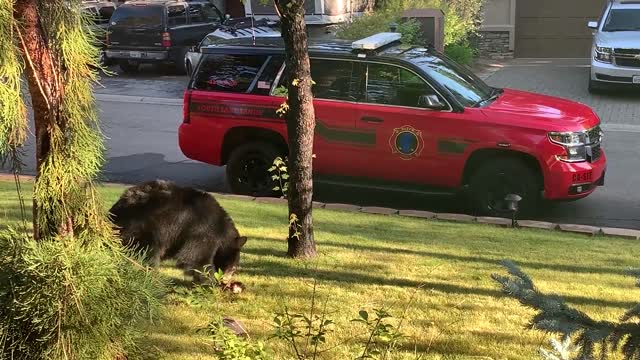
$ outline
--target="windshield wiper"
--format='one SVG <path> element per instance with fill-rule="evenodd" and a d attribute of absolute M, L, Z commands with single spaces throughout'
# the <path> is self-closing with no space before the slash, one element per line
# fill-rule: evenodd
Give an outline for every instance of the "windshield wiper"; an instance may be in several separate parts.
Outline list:
<path fill-rule="evenodd" d="M 472 107 L 477 107 L 482 104 L 497 99 L 504 91 L 503 89 L 497 88 L 492 88 L 492 90 L 489 96 L 489 97 L 482 99 L 475 103 Z"/>

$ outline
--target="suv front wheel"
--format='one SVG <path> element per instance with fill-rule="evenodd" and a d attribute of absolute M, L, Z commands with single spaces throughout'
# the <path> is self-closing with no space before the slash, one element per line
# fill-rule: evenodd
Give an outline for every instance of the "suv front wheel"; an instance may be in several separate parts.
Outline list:
<path fill-rule="evenodd" d="M 505 200 L 506 195 L 511 194 L 519 195 L 522 199 L 519 203 L 518 215 L 531 215 L 535 213 L 541 202 L 539 178 L 536 173 L 521 161 L 509 158 L 500 158 L 481 165 L 470 178 L 470 194 L 475 214 L 482 216 L 509 217 L 510 213 Z"/>
<path fill-rule="evenodd" d="M 275 184 L 268 170 L 272 165 L 274 160 L 281 155 L 274 145 L 266 143 L 257 142 L 242 145 L 233 150 L 226 165 L 226 171 L 227 181 L 233 193 L 242 195 L 261 196 L 276 196 L 280 193 L 273 190 Z"/>

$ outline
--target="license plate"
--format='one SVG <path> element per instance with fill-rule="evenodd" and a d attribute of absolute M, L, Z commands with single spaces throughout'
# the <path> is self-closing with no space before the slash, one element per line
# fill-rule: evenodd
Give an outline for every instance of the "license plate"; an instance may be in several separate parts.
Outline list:
<path fill-rule="evenodd" d="M 640 75 L 635 75 L 637 76 L 633 76 L 632 81 L 635 84 L 640 84 Z"/>
<path fill-rule="evenodd" d="M 591 182 L 593 178 L 593 176 L 592 171 L 586 171 L 584 172 L 576 173 L 572 175 L 572 182 L 577 183 L 587 182 Z"/>
<path fill-rule="evenodd" d="M 130 57 L 135 58 L 140 58 L 142 56 L 141 52 L 133 51 L 130 52 Z"/>

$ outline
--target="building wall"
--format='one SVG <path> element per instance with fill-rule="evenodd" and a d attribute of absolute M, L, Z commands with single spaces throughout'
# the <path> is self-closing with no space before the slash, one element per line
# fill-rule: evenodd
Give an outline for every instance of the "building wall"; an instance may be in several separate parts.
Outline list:
<path fill-rule="evenodd" d="M 513 57 L 515 48 L 515 34 L 516 0 L 485 0 L 483 11 L 483 23 L 480 29 L 479 37 L 475 40 L 481 57 L 501 59 Z"/>

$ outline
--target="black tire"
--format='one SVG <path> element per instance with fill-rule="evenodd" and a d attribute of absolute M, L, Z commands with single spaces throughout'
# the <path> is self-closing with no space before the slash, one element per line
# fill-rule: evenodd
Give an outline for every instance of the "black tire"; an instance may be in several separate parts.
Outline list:
<path fill-rule="evenodd" d="M 603 86 L 600 82 L 593 80 L 590 77 L 589 81 L 588 88 L 589 93 L 593 94 L 597 94 L 602 93 L 603 87 Z"/>
<path fill-rule="evenodd" d="M 175 71 L 178 75 L 182 75 L 187 74 L 187 69 L 185 61 L 185 58 L 188 51 L 188 49 L 181 49 L 179 53 L 175 59 L 174 63 L 174 67 Z"/>
<path fill-rule="evenodd" d="M 538 211 L 541 204 L 541 186 L 539 175 L 521 160 L 510 158 L 497 158 L 483 164 L 473 173 L 469 181 L 471 198 L 474 212 L 479 216 L 510 217 L 510 213 L 507 209 L 504 199 L 507 194 L 516 194 L 522 197 L 519 206 L 518 216 L 534 215 Z"/>
<path fill-rule="evenodd" d="M 120 61 L 118 65 L 123 72 L 129 74 L 133 74 L 138 73 L 140 65 L 139 63 L 130 62 L 125 60 L 126 61 Z"/>
<path fill-rule="evenodd" d="M 273 144 L 258 142 L 241 145 L 233 150 L 227 162 L 226 171 L 227 181 L 233 193 L 242 195 L 261 196 L 277 196 L 281 195 L 281 191 L 274 191 L 275 182 L 272 180 L 271 175 L 268 171 L 276 158 L 282 155 Z"/>

